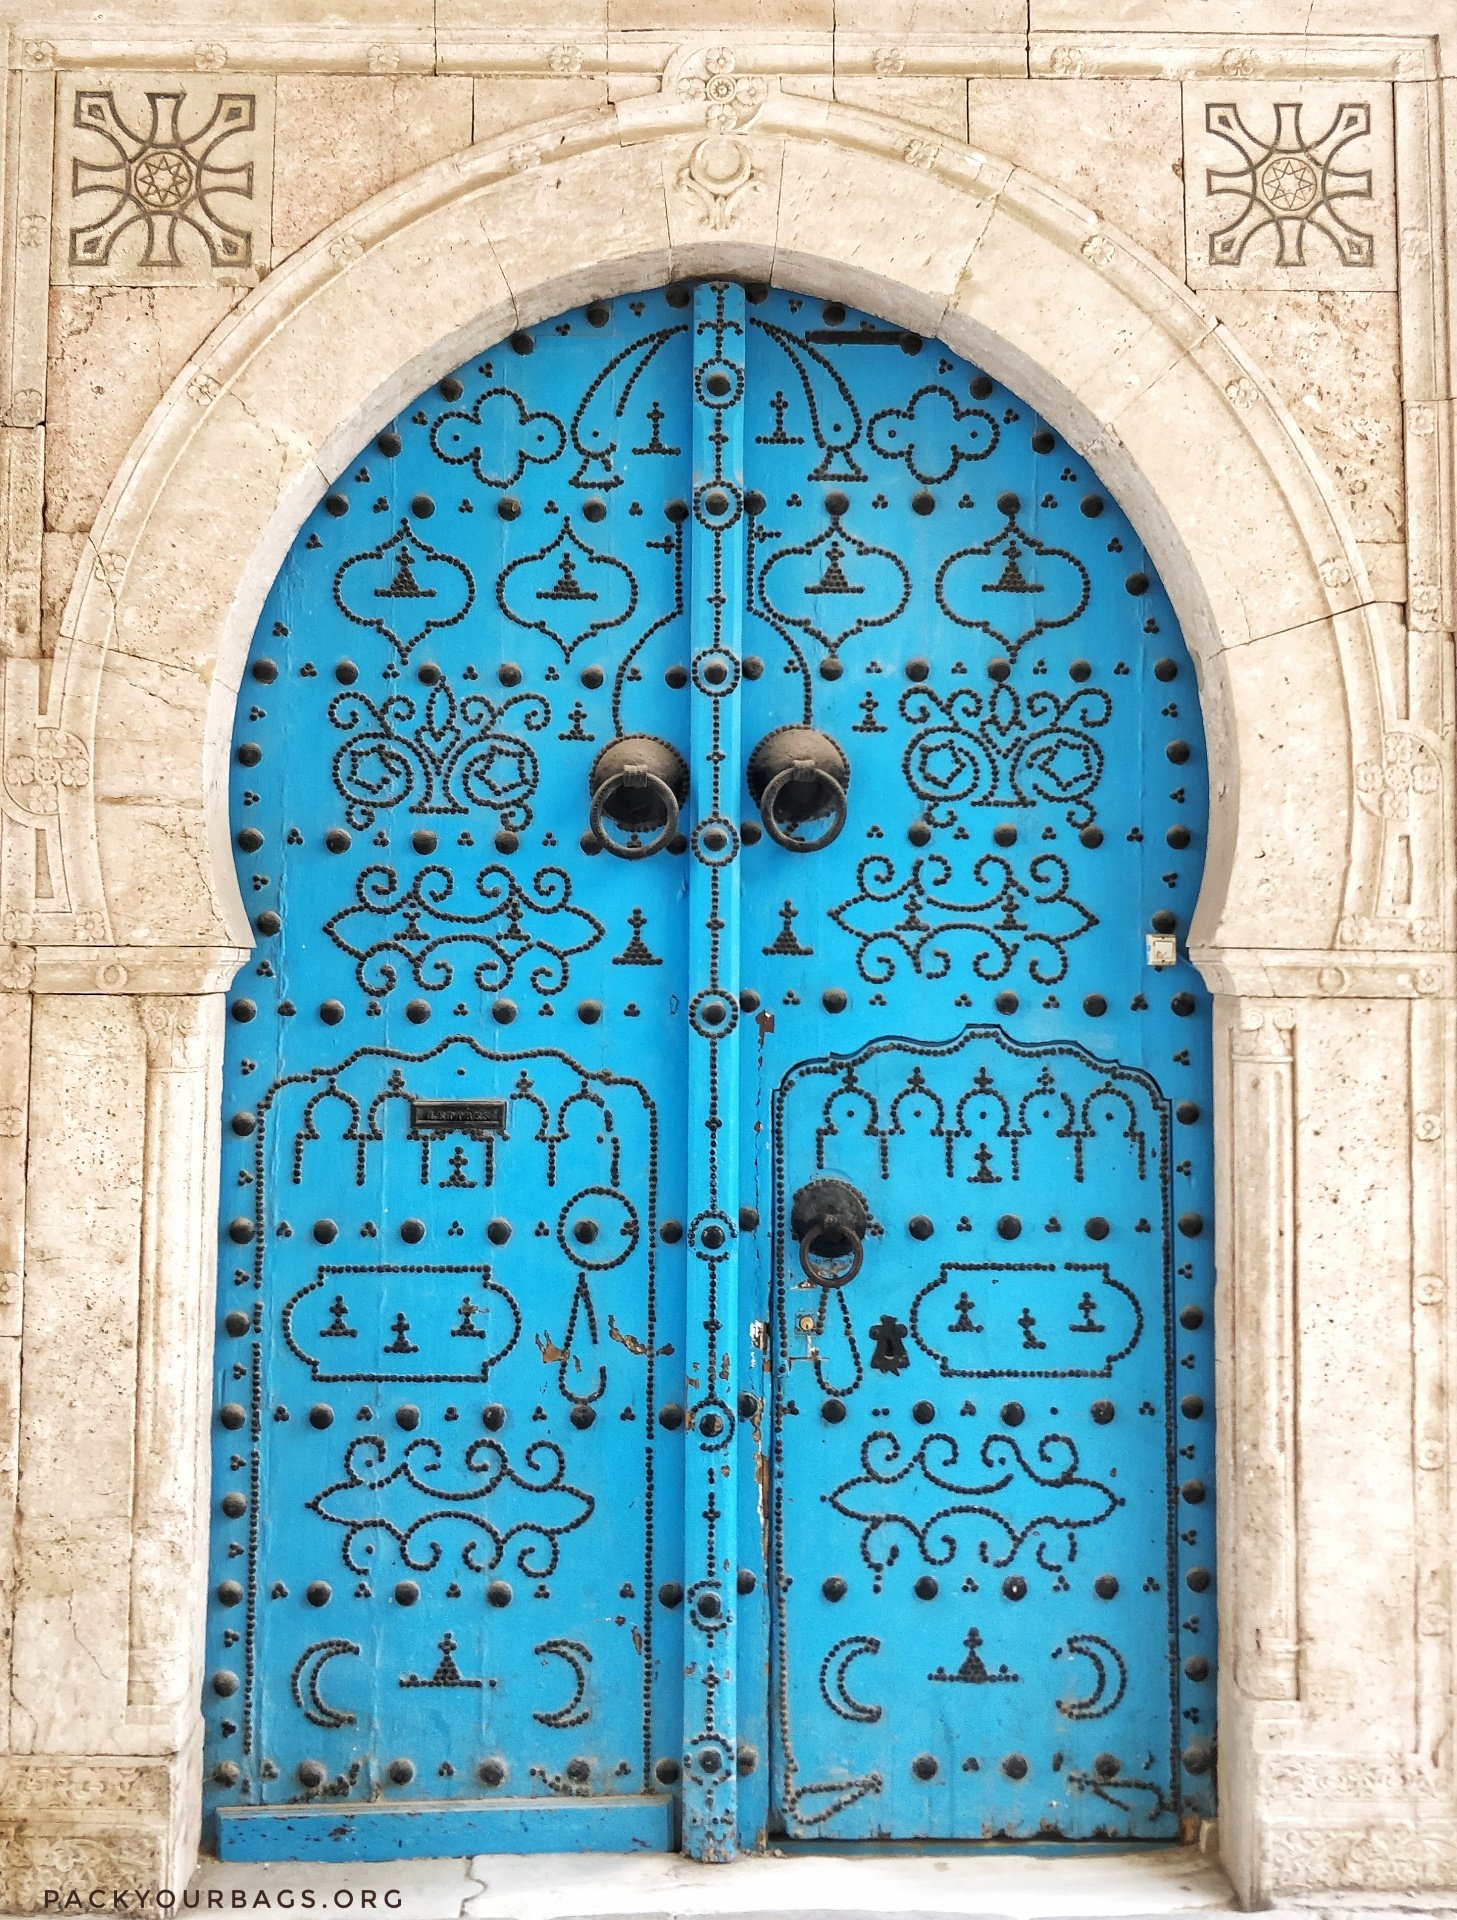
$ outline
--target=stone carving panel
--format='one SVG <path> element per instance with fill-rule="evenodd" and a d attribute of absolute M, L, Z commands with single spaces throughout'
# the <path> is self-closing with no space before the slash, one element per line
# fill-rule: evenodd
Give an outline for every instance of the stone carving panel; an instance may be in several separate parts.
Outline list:
<path fill-rule="evenodd" d="M 271 80 L 175 73 L 78 75 L 62 82 L 57 121 L 56 207 L 53 221 L 52 278 L 56 284 L 141 286 L 252 285 L 270 265 L 274 86 Z"/>
<path fill-rule="evenodd" d="M 1184 92 L 1184 170 L 1189 284 L 1197 288 L 1376 291 L 1396 286 L 1395 191 L 1390 90 L 1369 81 L 1349 83 L 1257 82 L 1239 79 L 1187 85 Z"/>

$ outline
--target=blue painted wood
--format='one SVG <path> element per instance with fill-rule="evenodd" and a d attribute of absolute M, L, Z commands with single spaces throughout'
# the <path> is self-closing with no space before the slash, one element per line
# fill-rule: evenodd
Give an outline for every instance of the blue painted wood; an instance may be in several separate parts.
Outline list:
<path fill-rule="evenodd" d="M 578 1850 L 611 1852 L 668 1850 L 674 1840 L 675 1808 L 672 1797 L 666 1796 L 567 1802 L 516 1798 L 464 1806 L 443 1801 L 414 1803 L 408 1812 L 386 1808 L 226 1809 L 218 1815 L 219 1855 L 228 1861 L 319 1860 L 379 1862 L 411 1858 L 446 1858 L 489 1853 L 528 1853 Z"/>
<path fill-rule="evenodd" d="M 1085 461 L 1014 395 L 937 345 L 836 306 L 774 295 L 749 313 L 747 481 L 765 503 L 751 522 L 747 645 L 768 667 L 745 691 L 744 740 L 805 722 L 834 736 L 850 759 L 847 823 L 832 845 L 808 854 L 765 842 L 746 860 L 744 942 L 772 1021 L 744 1125 L 771 1228 L 758 1242 L 758 1286 L 775 1323 L 771 1514 L 775 1814 L 789 1834 L 836 1838 L 1175 1836 L 1182 1812 L 1209 1808 L 1208 1742 L 1213 1719 L 1212 1224 L 1208 997 L 1183 951 L 1202 869 L 1207 797 L 1196 683 L 1169 601 L 1135 532 Z M 808 1279 L 789 1220 L 796 1191 L 830 1176 L 863 1194 L 872 1222 L 861 1271 L 841 1286 Z M 1179 936 L 1178 965 L 1151 970 L 1145 942 L 1165 924 Z"/>
<path fill-rule="evenodd" d="M 683 1823 L 685 1848 L 701 1859 L 729 1860 L 737 1847 L 736 1790 L 737 1665 L 735 1636 L 739 1501 L 735 1475 L 744 1470 L 737 1426 L 740 1090 L 738 793 L 742 760 L 740 733 L 742 596 L 734 588 L 743 577 L 745 542 L 743 490 L 744 298 L 741 287 L 700 286 L 694 300 L 693 514 L 690 547 L 691 712 L 690 756 L 697 816 L 691 832 L 688 895 L 690 988 L 689 1111 L 695 1120 L 687 1141 L 689 1188 L 695 1203 L 690 1220 L 684 1355 L 689 1428 L 683 1544 L 686 1578 Z"/>
<path fill-rule="evenodd" d="M 1138 536 L 1080 455 L 975 367 L 870 317 L 788 293 L 705 286 L 595 304 L 492 348 L 403 410 L 354 460 L 304 524 L 260 619 L 237 717 L 232 802 L 240 884 L 259 942 L 234 989 L 226 1066 L 207 1730 L 209 1832 L 230 1850 L 328 1846 L 353 1859 L 443 1850 L 487 1822 L 485 1849 L 675 1844 L 662 1807 L 677 1798 L 686 1849 L 716 1859 L 776 1831 L 819 1840 L 1164 1837 L 1213 1804 L 1212 1179 L 1208 1000 L 1183 951 L 1204 856 L 1207 791 L 1194 671 Z M 593 769 L 605 748 L 631 740 L 685 777 L 677 836 L 611 814 L 589 831 Z M 836 1179 L 869 1218 L 857 1272 L 829 1239 L 801 1260 L 795 1195 Z M 839 827 L 831 790 L 780 728 L 816 729 L 848 781 Z M 769 833 L 759 819 L 764 754 L 789 751 Z M 1176 964 L 1150 968 L 1148 934 L 1168 928 Z"/>
<path fill-rule="evenodd" d="M 351 463 L 305 523 L 261 616 L 237 713 L 232 801 L 240 883 L 259 941 L 234 990 L 226 1069 L 208 1718 L 210 1805 L 489 1804 L 500 1795 L 537 1800 L 560 1845 L 586 1844 L 607 1830 L 582 1796 L 640 1801 L 680 1759 L 681 1688 L 656 1682 L 680 1669 L 683 1610 L 656 1597 L 682 1578 L 682 1439 L 659 1416 L 683 1400 L 684 1223 L 688 958 L 680 857 L 628 861 L 582 850 L 593 760 L 619 730 L 687 740 L 688 693 L 664 676 L 690 653 L 683 594 L 686 523 L 668 509 L 691 495 L 689 315 L 660 292 L 550 324 L 481 355 L 402 410 Z M 432 1119 L 418 1101 L 504 1101 L 504 1138 L 468 1108 Z"/>

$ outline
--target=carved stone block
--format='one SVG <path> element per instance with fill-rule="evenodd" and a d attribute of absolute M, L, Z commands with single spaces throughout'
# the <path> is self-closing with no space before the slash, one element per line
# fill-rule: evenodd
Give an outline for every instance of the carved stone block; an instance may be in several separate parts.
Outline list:
<path fill-rule="evenodd" d="M 1383 292 L 1397 285 L 1394 155 L 1390 90 L 1372 82 L 1313 83 L 1238 79 L 1192 83 L 1184 88 L 1184 174 L 1188 282 L 1192 287 Z"/>
<path fill-rule="evenodd" d="M 270 265 L 273 132 L 273 81 L 233 75 L 127 73 L 66 76 L 60 88 L 51 280 L 58 285 L 163 286 L 254 283 Z"/>

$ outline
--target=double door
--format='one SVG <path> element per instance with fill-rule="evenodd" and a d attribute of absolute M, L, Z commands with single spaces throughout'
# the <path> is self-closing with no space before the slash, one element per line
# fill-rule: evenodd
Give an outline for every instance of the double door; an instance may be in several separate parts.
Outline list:
<path fill-rule="evenodd" d="M 208 1720 L 209 1819 L 225 1853 L 269 1857 L 679 1845 L 718 1859 L 761 1840 L 1168 1839 L 1209 1803 L 1213 1673 L 1209 1011 L 1183 947 L 1202 863 L 1206 798 L 1197 690 L 1170 605 L 1129 524 L 1083 460 L 1013 395 L 935 343 L 810 297 L 709 283 L 595 304 L 507 340 L 418 397 L 343 472 L 303 528 L 262 613 L 237 713 L 232 804 L 240 886 L 259 940 L 233 991 L 224 1107 Z"/>

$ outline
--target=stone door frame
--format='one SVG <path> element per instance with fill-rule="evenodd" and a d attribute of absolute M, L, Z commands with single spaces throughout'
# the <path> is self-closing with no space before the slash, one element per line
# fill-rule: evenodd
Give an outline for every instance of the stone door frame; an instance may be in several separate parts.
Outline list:
<path fill-rule="evenodd" d="M 1443 1079 L 1454 991 L 1451 926 L 1390 878 L 1402 861 L 1438 873 L 1451 803 L 1410 816 L 1385 798 L 1437 751 L 1410 716 L 1405 675 L 1330 481 L 1239 341 L 1147 252 L 1027 171 L 895 119 L 731 75 L 726 89 L 677 84 L 470 149 L 384 191 L 283 262 L 188 361 L 135 444 L 85 546 L 50 676 L 31 707 L 63 770 L 36 826 L 65 885 L 51 905 L 8 918 L 2 1017 L 30 1057 L 26 1363 L 15 1579 L 11 1747 L 1 1780 L 25 1876 L 85 1862 L 83 1885 L 127 1871 L 182 1886 L 196 1845 L 219 1078 L 224 992 L 251 941 L 231 859 L 226 774 L 234 706 L 256 614 L 296 531 L 336 470 L 409 398 L 474 352 L 576 304 L 691 275 L 754 277 L 854 304 L 947 344 L 1015 388 L 1085 455 L 1137 525 L 1170 591 L 1199 674 L 1213 788 L 1209 860 L 1190 947 L 1217 1000 L 1221 1854 L 1243 1897 L 1257 1902 L 1282 1887 L 1440 1878 L 1457 1860 L 1450 1760 L 1440 1739 L 1421 1752 L 1361 1751 L 1326 1721 L 1303 1595 L 1342 1524 L 1301 1444 L 1298 1274 L 1303 1234 L 1337 1235 L 1355 1189 L 1315 1224 L 1296 1214 L 1296 1135 L 1321 1066 L 1300 1044 L 1308 1007 L 1333 999 L 1408 1002 L 1411 1164 L 1419 1218 L 1414 1273 L 1442 1273 Z M 1447 1704 L 1445 1490 L 1417 1486 L 1434 1523 L 1414 1544 L 1417 1590 L 1402 1679 Z M 1439 1343 L 1412 1341 L 1410 1317 L 1392 1351 L 1416 1363 L 1412 1417 L 1442 1445 Z M 119 1355 L 87 1336 L 113 1310 L 126 1330 Z M 1416 1282 L 1414 1316 L 1441 1309 L 1441 1278 Z"/>

